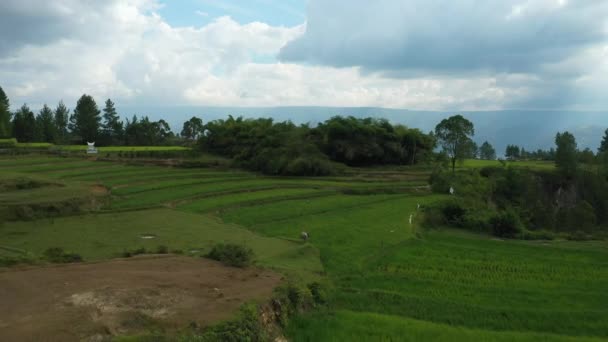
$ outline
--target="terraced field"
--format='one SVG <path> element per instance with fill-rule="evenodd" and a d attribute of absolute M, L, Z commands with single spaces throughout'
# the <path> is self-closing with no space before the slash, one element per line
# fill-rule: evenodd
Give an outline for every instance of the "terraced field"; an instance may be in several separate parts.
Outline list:
<path fill-rule="evenodd" d="M 124 250 L 139 247 L 152 249 L 161 244 L 195 256 L 204 253 L 216 242 L 234 242 L 248 245 L 254 250 L 258 264 L 281 272 L 288 279 L 304 282 L 319 281 L 328 286 L 327 307 L 298 316 L 285 330 L 292 341 L 357 340 L 412 340 L 559 341 L 608 339 L 608 245 L 605 241 L 587 242 L 553 241 L 530 242 L 497 240 L 484 236 L 450 230 L 422 230 L 418 225 L 426 205 L 443 197 L 429 194 L 426 184 L 428 169 L 353 169 L 343 177 L 293 178 L 267 177 L 243 171 L 208 168 L 196 169 L 134 165 L 69 158 L 31 156 L 15 158 L 0 158 L 0 177 L 7 179 L 24 177 L 62 185 L 22 190 L 11 189 L 0 194 L 0 203 L 15 205 L 29 202 L 62 201 L 74 194 L 101 188 L 106 190 L 100 211 L 86 215 L 39 219 L 32 222 L 5 222 L 0 228 L 0 256 L 38 255 L 48 247 L 60 247 L 80 253 L 87 260 L 101 260 L 116 257 Z M 298 239 L 301 231 L 308 231 L 311 239 L 306 244 Z"/>

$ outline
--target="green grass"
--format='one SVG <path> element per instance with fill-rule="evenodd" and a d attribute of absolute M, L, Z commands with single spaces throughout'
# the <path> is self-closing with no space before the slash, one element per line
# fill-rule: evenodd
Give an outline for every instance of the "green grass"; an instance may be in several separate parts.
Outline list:
<path fill-rule="evenodd" d="M 47 149 L 54 145 L 52 143 L 38 142 L 32 142 L 30 143 L 17 143 L 16 146 L 17 148 L 34 149 Z"/>
<path fill-rule="evenodd" d="M 305 197 L 309 198 L 334 193 L 325 191 L 313 189 L 274 189 L 270 190 L 239 193 L 201 199 L 179 206 L 180 209 L 195 212 L 206 212 L 214 210 L 236 206 L 251 205 L 270 201 L 275 202 L 291 199 Z"/>
<path fill-rule="evenodd" d="M 416 209 L 443 198 L 414 188 L 426 183 L 428 168 L 405 168 L 349 169 L 350 175 L 343 177 L 298 178 L 265 177 L 246 172 L 211 169 L 180 169 L 151 166 L 131 166 L 74 159 L 35 157 L 0 158 L 0 176 L 24 174 L 63 183 L 76 194 L 96 182 L 112 187 L 113 202 L 109 213 L 31 222 L 7 222 L 0 226 L 0 256 L 35 255 L 50 247 L 60 247 L 83 255 L 85 259 L 98 260 L 114 257 L 125 249 L 166 245 L 171 249 L 206 251 L 216 242 L 245 243 L 255 250 L 259 264 L 284 272 L 291 279 L 319 279 L 329 284 L 328 307 L 298 317 L 287 327 L 286 334 L 295 341 L 405 340 L 560 341 L 608 337 L 608 244 L 604 241 L 587 242 L 555 241 L 505 241 L 455 230 L 422 231 L 418 224 L 424 212 Z M 25 202 L 53 198 L 52 191 L 41 197 L 35 191 L 18 193 L 14 191 L 0 199 Z M 498 161 L 468 160 L 461 168 L 500 166 Z M 524 161 L 512 163 L 516 167 L 553 168 L 553 163 Z M 177 205 L 178 210 L 164 209 L 127 211 L 167 204 Z M 311 233 L 308 244 L 298 241 L 302 230 Z M 141 234 L 157 234 L 157 239 L 141 240 Z M 398 194 L 370 194 L 398 189 Z M 413 226 L 407 222 L 413 214 Z"/>
<path fill-rule="evenodd" d="M 188 147 L 176 146 L 104 146 L 100 147 L 96 147 L 99 153 L 118 152 L 127 152 L 150 151 L 189 151 L 192 149 Z M 63 150 L 70 151 L 87 151 L 87 145 L 57 145 L 56 147 Z"/>
<path fill-rule="evenodd" d="M 325 270 L 334 287 L 330 300 L 331 308 L 363 313 L 389 314 L 398 317 L 428 321 L 439 324 L 466 327 L 473 330 L 516 331 L 545 334 L 554 333 L 562 335 L 608 337 L 608 293 L 603 289 L 608 288 L 608 252 L 606 244 L 597 245 L 558 242 L 542 244 L 517 241 L 499 241 L 477 235 L 451 231 L 416 232 L 406 223 L 410 213 L 416 212 L 417 203 L 425 204 L 436 200 L 436 196 L 416 197 L 397 195 L 378 196 L 337 196 L 320 198 L 313 201 L 289 201 L 231 210 L 223 214 L 224 220 L 241 224 L 267 236 L 292 237 L 303 230 L 311 233 L 311 241 L 320 251 Z M 378 329 L 372 324 L 366 324 L 368 333 L 386 340 L 396 335 Z M 339 322 L 349 327 L 351 322 Z M 313 313 L 311 320 L 317 320 Z"/>
<path fill-rule="evenodd" d="M 356 312 L 344 310 L 340 310 L 335 312 L 305 315 L 296 318 L 287 329 L 287 335 L 293 342 L 306 341 L 425 341 L 443 341 L 447 342 L 460 341 L 528 341 L 532 342 L 543 341 L 602 341 L 597 338 L 575 338 L 546 333 L 531 333 L 511 331 L 491 331 L 458 327 L 450 325 L 417 320 L 396 316 L 373 313 Z"/>
<path fill-rule="evenodd" d="M 87 260 L 101 260 L 120 256 L 121 252 L 141 247 L 154 251 L 158 245 L 166 245 L 171 250 L 180 249 L 188 254 L 201 255 L 209 251 L 214 244 L 221 242 L 229 242 L 246 245 L 253 249 L 258 263 L 306 279 L 316 279 L 322 271 L 317 250 L 311 245 L 279 239 L 259 236 L 238 226 L 223 223 L 214 217 L 166 209 L 158 209 L 115 214 L 104 214 L 40 220 L 34 222 L 6 222 L 0 231 L 0 240 L 4 246 L 29 252 L 37 256 L 50 247 L 58 247 L 80 254 Z M 157 237 L 153 239 L 141 239 L 143 234 L 153 234 Z"/>
<path fill-rule="evenodd" d="M 550 170 L 555 168 L 555 163 L 552 161 L 506 161 L 504 165 L 506 165 L 514 167 L 527 168 L 539 170 Z M 500 161 L 496 160 L 487 160 L 471 159 L 467 159 L 462 163 L 457 165 L 458 168 L 480 168 L 494 166 L 499 167 L 503 165 Z"/>

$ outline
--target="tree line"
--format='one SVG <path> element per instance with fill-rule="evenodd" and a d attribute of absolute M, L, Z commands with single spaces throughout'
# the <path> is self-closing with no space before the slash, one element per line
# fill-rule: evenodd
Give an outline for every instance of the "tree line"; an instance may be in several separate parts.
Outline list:
<path fill-rule="evenodd" d="M 45 104 L 39 112 L 35 114 L 26 103 L 13 113 L 10 109 L 10 101 L 0 86 L 0 138 L 15 138 L 20 142 L 45 142 L 57 144 L 81 144 L 87 142 L 95 142 L 99 145 L 164 145 L 183 144 L 196 139 L 201 133 L 203 129 L 202 119 L 194 117 L 186 122 L 180 136 L 173 133 L 165 120 L 152 121 L 146 116 L 139 117 L 135 115 L 130 119 L 121 120 L 111 99 L 107 99 L 101 111 L 92 96 L 84 94 L 78 100 L 74 110 L 70 110 L 61 100 L 54 109 Z"/>
<path fill-rule="evenodd" d="M 474 133 L 474 125 L 461 116 L 454 116 L 442 121 L 436 128 L 436 135 L 443 150 L 451 160 L 451 172 L 446 172 L 440 168 L 435 170 L 431 177 L 431 185 L 435 192 L 447 194 L 450 188 L 456 189 L 457 197 L 432 206 L 425 217 L 430 226 L 450 225 L 490 233 L 503 237 L 531 239 L 549 239 L 559 235 L 572 239 L 585 239 L 608 233 L 608 129 L 604 134 L 596 154 L 589 149 L 579 150 L 575 136 L 569 132 L 558 132 L 555 137 L 555 147 L 548 151 L 527 152 L 515 145 L 508 145 L 506 155 L 509 160 L 524 158 L 554 159 L 556 170 L 538 170 L 511 167 L 510 164 L 455 172 L 455 161 L 465 157 L 471 145 L 470 140 Z"/>
<path fill-rule="evenodd" d="M 216 120 L 204 124 L 201 118 L 193 117 L 184 123 L 180 134 L 173 133 L 166 120 L 153 121 L 146 116 L 121 120 L 111 99 L 106 100 L 101 111 L 92 96 L 85 94 L 78 99 L 74 110 L 69 110 L 61 100 L 54 109 L 46 105 L 36 114 L 25 104 L 12 114 L 8 98 L 0 86 L 0 137 L 15 137 L 20 142 L 46 142 L 58 144 L 79 144 L 94 141 L 99 145 L 196 145 L 198 150 L 214 153 L 231 158 L 242 167 L 270 174 L 329 174 L 339 163 L 351 166 L 366 166 L 387 164 L 400 165 L 409 165 L 446 159 L 450 161 L 453 172 L 457 161 L 469 158 L 494 160 L 498 157 L 495 148 L 486 140 L 480 147 L 472 140 L 475 133 L 474 124 L 460 114 L 444 119 L 429 133 L 397 124 L 392 124 L 384 119 L 335 116 L 313 127 L 309 124 L 297 125 L 289 121 L 277 122 L 267 118 L 245 119 L 241 117 Z M 531 159 L 538 160 L 556 160 L 561 157 L 556 149 L 529 151 L 516 145 L 508 145 L 504 156 L 509 160 Z M 602 157 L 589 149 L 580 151 L 576 148 L 572 154 L 578 162 L 589 164 L 601 162 Z M 559 141 L 570 139 L 566 131 Z M 603 141 L 600 152 L 607 148 L 608 142 Z"/>
<path fill-rule="evenodd" d="M 434 135 L 400 125 L 393 125 L 384 119 L 362 118 L 335 116 L 313 127 L 308 124 L 297 125 L 289 121 L 277 122 L 270 118 L 248 119 L 229 116 L 228 119 L 215 120 L 204 125 L 204 134 L 199 137 L 198 145 L 200 150 L 225 156 L 231 158 L 240 166 L 269 174 L 302 175 L 323 175 L 333 173 L 338 163 L 354 166 L 365 166 L 385 164 L 410 165 L 429 160 L 432 156 L 436 144 Z"/>

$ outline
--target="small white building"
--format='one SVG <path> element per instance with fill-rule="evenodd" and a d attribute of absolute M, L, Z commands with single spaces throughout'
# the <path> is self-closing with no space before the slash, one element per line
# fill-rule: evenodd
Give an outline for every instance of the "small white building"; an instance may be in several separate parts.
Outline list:
<path fill-rule="evenodd" d="M 89 154 L 97 154 L 98 152 L 98 151 L 95 147 L 95 142 L 87 142 L 87 149 L 86 153 Z"/>

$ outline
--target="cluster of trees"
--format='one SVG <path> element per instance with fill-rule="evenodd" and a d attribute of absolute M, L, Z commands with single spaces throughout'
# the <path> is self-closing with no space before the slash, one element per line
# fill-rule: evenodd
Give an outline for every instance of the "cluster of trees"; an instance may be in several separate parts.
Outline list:
<path fill-rule="evenodd" d="M 335 116 L 313 128 L 309 125 L 296 125 L 291 122 L 276 122 L 268 118 L 253 119 L 235 118 L 231 116 L 225 120 L 216 120 L 205 124 L 205 134 L 200 136 L 199 143 L 200 149 L 232 158 L 240 165 L 249 169 L 271 174 L 302 175 L 320 175 L 333 173 L 335 165 L 332 161 L 343 163 L 352 166 L 365 166 L 383 164 L 411 165 L 426 160 L 432 156 L 436 138 L 431 134 L 425 134 L 417 129 L 411 129 L 401 125 L 393 125 L 382 119 Z"/>
<path fill-rule="evenodd" d="M 555 160 L 555 156 L 556 152 L 554 148 L 546 150 L 539 149 L 535 151 L 528 151 L 523 147 L 516 145 L 508 145 L 505 152 L 505 156 L 507 160 L 538 160 L 551 161 Z"/>
<path fill-rule="evenodd" d="M 0 138 L 14 137 L 20 142 L 47 142 L 57 144 L 95 142 L 99 145 L 160 145 L 188 143 L 192 143 L 201 136 L 204 129 L 203 123 L 200 118 L 193 117 L 185 123 L 180 137 L 173 133 L 165 120 L 152 121 L 146 116 L 138 118 L 135 114 L 130 120 L 122 121 L 111 99 L 106 100 L 104 106 L 101 111 L 92 96 L 85 94 L 80 97 L 73 111 L 69 110 L 62 101 L 53 109 L 46 105 L 36 114 L 25 104 L 14 113 L 10 112 L 10 101 L 0 86 Z"/>
<path fill-rule="evenodd" d="M 554 233 L 567 234 L 567 237 L 584 238 L 595 234 L 608 232 L 608 129 L 606 131 L 596 155 L 590 149 L 578 150 L 576 139 L 573 134 L 566 132 L 557 133 L 555 137 L 555 148 L 551 150 L 557 171 L 538 171 L 509 167 L 493 167 L 480 170 L 471 170 L 457 174 L 438 171 L 433 174 L 431 181 L 434 190 L 441 193 L 447 193 L 450 187 L 457 188 L 458 199 L 450 200 L 430 209 L 429 219 L 434 224 L 448 224 L 474 230 L 490 232 L 503 237 L 538 238 L 551 238 Z M 472 125 L 451 126 L 452 130 L 473 133 Z M 508 149 L 512 156 L 521 156 L 521 149 L 512 144 Z M 455 142 L 456 133 L 452 131 L 441 136 L 451 136 Z M 449 153 L 455 145 L 446 146 L 443 142 L 444 149 Z M 466 146 L 466 138 L 461 136 L 459 143 Z M 462 122 L 462 118 L 456 118 L 452 122 Z"/>

